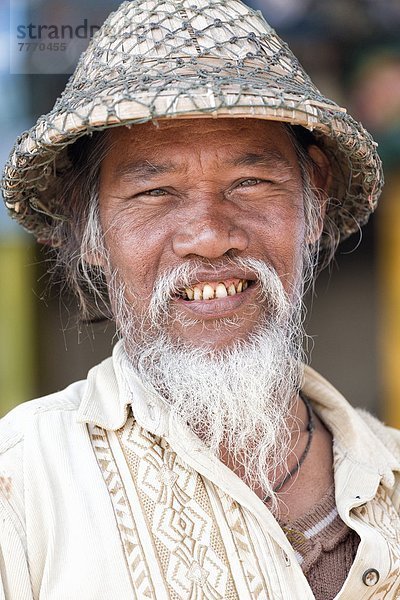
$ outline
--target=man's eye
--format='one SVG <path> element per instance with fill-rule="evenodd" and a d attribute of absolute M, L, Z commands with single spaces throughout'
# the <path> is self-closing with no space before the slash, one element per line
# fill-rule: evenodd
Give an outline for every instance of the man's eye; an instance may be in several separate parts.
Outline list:
<path fill-rule="evenodd" d="M 167 194 L 167 191 L 163 189 L 159 188 L 154 188 L 156 189 L 153 189 L 142 192 L 142 194 L 150 196 L 162 196 Z"/>
<path fill-rule="evenodd" d="M 254 186 L 258 184 L 264 182 L 260 179 L 254 178 L 248 178 L 250 179 L 243 180 L 243 181 L 239 183 L 239 187 L 245 187 Z"/>

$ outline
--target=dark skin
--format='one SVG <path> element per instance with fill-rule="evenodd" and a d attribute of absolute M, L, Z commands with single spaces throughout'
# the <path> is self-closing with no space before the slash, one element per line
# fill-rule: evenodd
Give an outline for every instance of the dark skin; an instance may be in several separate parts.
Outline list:
<path fill-rule="evenodd" d="M 232 283 L 242 279 L 251 283 L 245 291 L 228 297 L 191 301 L 177 298 L 171 302 L 171 313 L 180 313 L 194 322 L 186 327 L 173 319 L 168 334 L 184 343 L 218 349 L 250 336 L 264 309 L 257 300 L 258 286 L 254 273 L 228 265 L 227 253 L 264 260 L 275 269 L 288 295 L 292 296 L 298 284 L 305 230 L 301 173 L 293 144 L 282 124 L 252 119 L 206 119 L 161 120 L 157 127 L 149 123 L 128 128 L 122 127 L 110 131 L 110 149 L 100 168 L 100 218 L 111 263 L 135 293 L 126 297 L 140 313 L 146 313 L 155 281 L 166 270 L 193 259 L 206 260 L 204 269 L 193 284 L 202 287 L 207 284 L 216 289 L 218 282 Z M 330 435 L 318 419 L 310 452 L 299 474 L 283 488 L 281 496 L 288 508 L 290 519 L 295 519 L 321 498 L 332 480 L 332 441 Z M 310 175 L 316 188 L 326 189 L 329 183 L 328 159 L 313 145 L 308 151 L 320 168 Z M 302 423 L 300 437 L 293 435 L 293 447 L 296 455 L 300 456 L 307 442 L 307 413 L 303 404 L 298 398 L 293 410 Z M 223 317 L 238 317 L 238 328 L 216 327 Z M 228 455 L 223 461 L 240 474 Z M 221 265 L 215 272 L 208 263 Z M 101 260 L 93 255 L 92 262 L 101 264 Z M 321 201 L 321 225 L 324 208 Z M 254 491 L 262 497 L 262 490 Z"/>

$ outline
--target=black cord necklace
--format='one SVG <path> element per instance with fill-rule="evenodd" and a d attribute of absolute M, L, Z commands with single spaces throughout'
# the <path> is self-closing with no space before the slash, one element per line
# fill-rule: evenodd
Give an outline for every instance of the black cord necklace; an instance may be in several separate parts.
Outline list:
<path fill-rule="evenodd" d="M 283 480 L 276 485 L 273 489 L 274 493 L 279 492 L 288 481 L 298 472 L 305 460 L 307 456 L 311 446 L 315 426 L 314 422 L 312 405 L 311 404 L 307 397 L 300 392 L 299 394 L 305 405 L 307 410 L 308 420 L 306 430 L 308 433 L 308 438 L 306 446 L 301 456 L 297 461 L 295 465 L 283 479 Z M 270 496 L 266 496 L 263 501 L 267 503 L 270 499 Z"/>

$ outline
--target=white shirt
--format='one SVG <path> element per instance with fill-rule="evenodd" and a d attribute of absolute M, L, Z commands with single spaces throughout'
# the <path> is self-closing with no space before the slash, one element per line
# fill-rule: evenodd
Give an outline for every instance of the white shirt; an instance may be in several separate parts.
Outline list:
<path fill-rule="evenodd" d="M 186 426 L 174 419 L 159 397 L 149 394 L 138 379 L 126 381 L 125 355 L 119 342 L 112 357 L 90 371 L 88 378 L 52 395 L 20 405 L 0 422 L 0 567 L 1 579 L 0 600 L 95 600 L 168 599 L 312 600 L 313 594 L 284 533 L 270 511 L 250 488 L 221 462 L 211 456 Z M 400 434 L 355 411 L 329 383 L 307 367 L 303 390 L 333 435 L 336 502 L 341 519 L 358 533 L 362 540 L 345 584 L 336 598 L 341 600 L 400 599 L 400 491 L 399 478 Z"/>

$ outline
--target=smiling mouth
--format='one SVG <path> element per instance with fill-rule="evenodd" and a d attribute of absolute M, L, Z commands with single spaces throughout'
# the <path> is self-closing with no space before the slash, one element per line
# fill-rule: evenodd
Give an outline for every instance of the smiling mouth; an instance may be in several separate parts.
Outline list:
<path fill-rule="evenodd" d="M 180 292 L 180 297 L 188 301 L 206 301 L 225 298 L 229 296 L 234 296 L 242 293 L 251 285 L 256 282 L 245 279 L 229 279 L 222 281 L 217 281 L 199 282 L 192 286 L 186 288 Z"/>

